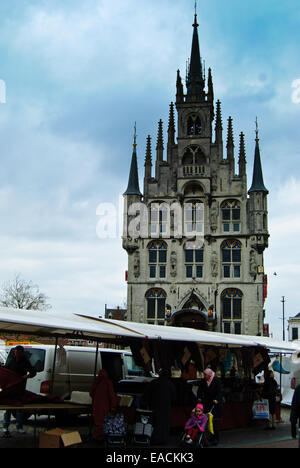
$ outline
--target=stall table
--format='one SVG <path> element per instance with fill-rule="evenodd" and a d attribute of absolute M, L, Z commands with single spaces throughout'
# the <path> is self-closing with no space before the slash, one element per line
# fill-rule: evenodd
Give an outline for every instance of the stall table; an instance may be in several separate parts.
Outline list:
<path fill-rule="evenodd" d="M 75 409 L 86 410 L 86 414 L 91 415 L 91 405 L 83 405 L 66 402 L 64 403 L 49 403 L 38 403 L 34 404 L 34 403 L 16 406 L 12 405 L 0 405 L 0 411 L 24 411 L 32 413 L 34 416 L 34 439 L 36 442 L 37 436 L 36 428 L 37 424 L 37 416 L 39 413 L 48 415 L 48 429 L 50 416 L 54 411 Z"/>

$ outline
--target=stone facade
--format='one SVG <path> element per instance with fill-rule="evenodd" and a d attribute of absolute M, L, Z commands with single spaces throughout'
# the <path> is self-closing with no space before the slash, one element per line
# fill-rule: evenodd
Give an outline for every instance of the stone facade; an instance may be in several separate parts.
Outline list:
<path fill-rule="evenodd" d="M 195 15 L 191 56 L 185 94 L 179 70 L 177 74 L 177 90 L 175 107 L 171 102 L 170 109 L 166 151 L 164 146 L 163 123 L 159 120 L 155 163 L 152 162 L 151 137 L 147 139 L 143 193 L 140 192 L 136 158 L 136 139 L 134 145 L 128 187 L 124 195 L 124 223 L 123 246 L 128 253 L 128 276 L 127 315 L 129 320 L 148 323 L 195 327 L 208 330 L 255 335 L 263 333 L 263 296 L 264 270 L 263 253 L 268 244 L 267 201 L 268 192 L 264 185 L 261 167 L 258 132 L 257 127 L 252 187 L 247 190 L 246 161 L 244 135 L 240 135 L 238 158 L 236 162 L 232 118 L 228 119 L 226 147 L 223 141 L 223 128 L 220 101 L 214 102 L 214 95 L 212 75 L 210 68 L 205 80 L 199 46 L 197 16 Z"/>

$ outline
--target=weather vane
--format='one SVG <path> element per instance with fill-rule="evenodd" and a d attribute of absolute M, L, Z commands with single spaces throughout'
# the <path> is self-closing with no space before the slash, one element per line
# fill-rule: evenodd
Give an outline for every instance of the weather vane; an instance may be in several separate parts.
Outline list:
<path fill-rule="evenodd" d="M 258 119 L 256 116 L 256 122 L 255 120 L 256 128 L 256 140 L 259 141 L 259 135 L 258 137 L 259 133 L 258 123 Z"/>
<path fill-rule="evenodd" d="M 136 141 L 137 136 L 136 131 L 136 123 L 135 121 L 134 130 L 134 142 L 133 146 L 136 147 L 137 146 Z"/>

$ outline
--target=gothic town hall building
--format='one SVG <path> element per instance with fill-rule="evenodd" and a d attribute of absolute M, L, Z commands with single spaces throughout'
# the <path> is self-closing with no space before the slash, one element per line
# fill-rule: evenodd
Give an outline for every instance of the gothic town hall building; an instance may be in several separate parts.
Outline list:
<path fill-rule="evenodd" d="M 123 248 L 128 252 L 127 293 L 127 320 L 155 324 L 191 327 L 205 330 L 238 334 L 259 335 L 263 331 L 264 273 L 263 253 L 268 244 L 268 223 L 267 200 L 268 191 L 264 185 L 257 128 L 256 133 L 252 184 L 248 190 L 247 183 L 244 133 L 240 134 L 238 157 L 235 153 L 232 117 L 228 119 L 227 134 L 224 138 L 220 100 L 215 101 L 211 68 L 205 79 L 199 45 L 197 15 L 195 15 L 191 52 L 185 90 L 179 70 L 177 74 L 176 102 L 170 104 L 166 151 L 164 147 L 163 123 L 159 120 L 155 162 L 152 157 L 151 137 L 148 136 L 144 169 L 143 194 L 140 190 L 138 175 L 136 137 L 134 143 L 128 186 L 124 194 L 124 221 Z"/>

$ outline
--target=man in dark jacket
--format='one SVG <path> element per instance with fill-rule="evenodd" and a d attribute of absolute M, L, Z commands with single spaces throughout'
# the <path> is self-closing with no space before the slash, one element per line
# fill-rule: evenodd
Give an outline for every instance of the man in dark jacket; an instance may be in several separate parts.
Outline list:
<path fill-rule="evenodd" d="M 165 445 L 168 441 L 171 423 L 171 409 L 176 397 L 176 390 L 170 378 L 170 372 L 164 369 L 160 369 L 159 374 L 159 378 L 153 380 L 146 389 L 144 397 L 147 404 L 154 414 L 154 425 L 152 439 L 152 443 L 156 445 Z"/>
<path fill-rule="evenodd" d="M 29 378 L 33 378 L 36 374 L 35 370 L 32 366 L 29 360 L 26 356 L 24 351 L 24 347 L 19 345 L 14 349 L 14 353 L 11 353 L 7 359 L 5 366 L 7 368 L 19 375 L 25 379 Z"/>
<path fill-rule="evenodd" d="M 23 346 L 18 345 L 14 350 L 8 357 L 6 362 L 5 367 L 16 374 L 22 379 L 24 380 L 24 390 L 25 390 L 27 378 L 31 378 L 35 377 L 36 373 L 29 360 L 26 356 L 24 350 Z M 3 420 L 3 427 L 4 437 L 11 437 L 8 429 L 10 424 L 11 420 L 12 411 L 7 411 L 5 412 Z M 23 430 L 23 416 L 22 411 L 16 411 L 16 423 L 17 431 L 22 434 L 26 431 Z"/>
<path fill-rule="evenodd" d="M 292 401 L 291 411 L 290 415 L 291 429 L 291 433 L 293 438 L 296 438 L 297 430 L 297 422 L 299 419 L 299 429 L 300 427 L 300 385 L 298 385 L 295 390 L 294 393 Z"/>

